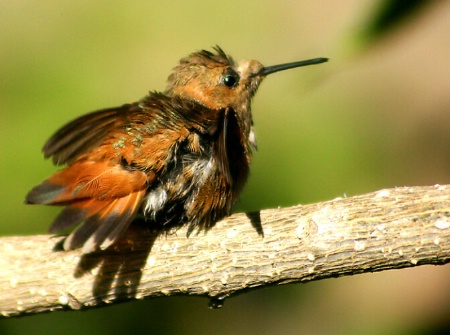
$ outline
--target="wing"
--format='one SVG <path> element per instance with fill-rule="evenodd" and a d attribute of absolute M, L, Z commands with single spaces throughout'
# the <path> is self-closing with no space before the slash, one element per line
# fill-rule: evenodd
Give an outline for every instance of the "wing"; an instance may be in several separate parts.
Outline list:
<path fill-rule="evenodd" d="M 54 164 L 59 165 L 73 162 L 76 158 L 92 149 L 103 141 L 113 130 L 122 127 L 127 121 L 127 116 L 141 112 L 138 103 L 127 104 L 120 107 L 105 109 L 91 113 L 78 118 L 70 122 L 56 132 L 44 145 L 43 150 L 45 158 L 52 157 Z"/>
<path fill-rule="evenodd" d="M 215 143 L 214 148 L 214 154 L 220 170 L 226 178 L 228 183 L 233 186 L 233 192 L 236 196 L 244 185 L 247 179 L 249 171 L 249 165 L 251 160 L 250 151 L 239 125 L 236 114 L 233 109 L 228 109 L 223 112 L 222 127 L 219 131 L 218 139 Z"/>
<path fill-rule="evenodd" d="M 145 195 L 148 184 L 152 184 L 155 174 L 134 170 L 130 171 L 119 165 L 112 165 L 108 162 L 100 162 L 85 160 L 77 162 L 58 172 L 30 191 L 26 198 L 26 203 L 32 204 L 63 205 L 67 206 L 54 221 L 49 232 L 57 233 L 68 229 L 78 224 L 82 223 L 65 241 L 64 246 L 66 250 L 74 249 L 83 245 L 83 252 L 88 253 L 99 248 L 104 249 L 113 243 L 128 226 L 136 214 Z"/>
<path fill-rule="evenodd" d="M 79 225 L 65 240 L 63 247 L 67 250 L 83 247 L 83 252 L 87 253 L 110 246 L 128 226 L 138 212 L 149 187 L 166 173 L 177 154 L 179 146 L 186 141 L 192 131 L 212 136 L 217 127 L 218 114 L 192 102 L 187 102 L 153 92 L 141 102 L 103 110 L 85 115 L 67 124 L 48 140 L 43 149 L 46 158 L 52 157 L 55 164 L 69 164 L 66 168 L 58 172 L 30 191 L 26 198 L 26 203 L 67 206 L 56 218 L 50 228 L 50 232 L 57 233 Z"/>
<path fill-rule="evenodd" d="M 138 126 L 149 136 L 160 131 L 171 130 L 175 131 L 194 130 L 204 134 L 211 134 L 216 132 L 222 112 L 208 109 L 195 102 L 167 96 L 153 91 L 142 101 L 113 108 L 104 109 L 84 115 L 70 122 L 57 131 L 45 144 L 42 150 L 46 159 L 52 157 L 54 165 L 70 164 L 82 155 L 87 153 L 107 139 L 113 137 L 115 133 Z"/>
<path fill-rule="evenodd" d="M 99 248 L 104 249 L 113 243 L 128 226 L 137 213 L 149 186 L 155 178 L 155 174 L 151 169 L 151 161 L 147 165 L 148 171 L 133 165 L 133 151 L 130 146 L 116 149 L 113 143 L 137 123 L 145 123 L 144 112 L 151 123 L 152 117 L 159 110 L 151 109 L 143 110 L 137 102 L 116 108 L 105 109 L 88 114 L 72 121 L 60 129 L 48 140 L 43 149 L 46 158 L 52 157 L 55 164 L 69 164 L 64 170 L 59 171 L 29 192 L 24 202 L 31 204 L 59 205 L 67 206 L 54 221 L 50 228 L 53 233 L 62 232 L 79 224 L 78 228 L 69 235 L 64 244 L 66 250 L 73 249 L 83 246 L 83 252 L 87 253 Z"/>

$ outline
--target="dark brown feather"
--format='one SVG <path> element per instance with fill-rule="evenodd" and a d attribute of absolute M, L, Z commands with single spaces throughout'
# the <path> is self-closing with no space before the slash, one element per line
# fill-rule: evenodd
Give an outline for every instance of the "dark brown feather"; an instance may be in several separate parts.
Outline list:
<path fill-rule="evenodd" d="M 45 158 L 53 157 L 53 163 L 59 165 L 71 162 L 79 156 L 87 152 L 98 144 L 122 121 L 126 112 L 136 105 L 125 105 L 118 108 L 110 108 L 91 113 L 76 119 L 70 122 L 55 133 L 46 143 L 43 148 Z"/>

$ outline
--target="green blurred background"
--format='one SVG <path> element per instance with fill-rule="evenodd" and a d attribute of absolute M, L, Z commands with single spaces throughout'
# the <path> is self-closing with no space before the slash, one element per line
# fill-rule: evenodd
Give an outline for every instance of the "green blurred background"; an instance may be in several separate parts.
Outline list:
<path fill-rule="evenodd" d="M 137 100 L 151 90 L 164 90 L 167 77 L 180 58 L 194 51 L 218 44 L 235 58 L 259 59 L 265 66 L 315 57 L 330 57 L 330 63 L 281 73 L 270 77 L 262 84 L 253 104 L 259 150 L 255 155 L 251 178 L 236 210 L 246 211 L 320 201 L 397 186 L 443 184 L 450 181 L 450 1 L 379 1 L 359 0 L 331 1 L 130 1 L 0 1 L 0 154 L 1 235 L 27 235 L 44 233 L 59 209 L 22 205 L 28 190 L 57 169 L 44 160 L 40 151 L 43 143 L 59 126 L 84 113 Z M 442 334 L 450 332 L 450 266 L 391 271 L 260 290 L 227 300 L 223 308 L 209 311 L 206 299 L 182 297 L 132 302 L 84 312 L 60 312 L 0 321 L 0 334 L 212 334 Z"/>

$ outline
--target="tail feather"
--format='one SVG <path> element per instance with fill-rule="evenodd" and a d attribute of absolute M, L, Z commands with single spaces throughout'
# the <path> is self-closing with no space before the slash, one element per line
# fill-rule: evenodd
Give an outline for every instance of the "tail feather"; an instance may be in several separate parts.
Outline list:
<path fill-rule="evenodd" d="M 64 208 L 54 220 L 52 224 L 49 229 L 49 232 L 55 234 L 65 231 L 73 227 L 85 219 L 87 210 L 82 208 L 74 207 L 71 206 Z"/>
<path fill-rule="evenodd" d="M 89 238 L 95 234 L 104 224 L 108 225 L 112 221 L 114 221 L 116 216 L 110 214 L 111 210 L 116 202 L 116 200 L 108 203 L 105 203 L 99 205 L 104 207 L 92 209 L 88 207 L 97 207 L 99 204 L 95 203 L 87 207 L 87 212 L 91 212 L 92 214 L 89 213 L 83 221 L 66 239 L 63 246 L 65 250 L 70 250 L 78 248 L 84 245 Z M 93 247 L 90 251 L 94 251 Z"/>
<path fill-rule="evenodd" d="M 64 231 L 78 224 L 83 221 L 87 218 L 91 217 L 101 212 L 105 207 L 109 205 L 110 201 L 101 201 L 94 199 L 85 199 L 87 200 L 77 201 L 72 203 L 65 208 L 55 219 L 49 229 L 49 232 L 54 233 L 59 233 Z"/>
<path fill-rule="evenodd" d="M 131 194 L 127 199 L 121 198 L 122 205 L 122 209 L 119 209 L 120 217 L 120 222 L 116 222 L 116 224 L 112 225 L 112 229 L 106 234 L 101 231 L 98 232 L 99 235 L 105 235 L 99 249 L 105 249 L 115 242 L 116 240 L 128 226 L 134 217 L 140 206 L 145 195 L 145 190 Z"/>
<path fill-rule="evenodd" d="M 102 223 L 103 222 L 95 217 L 89 217 L 84 220 L 82 224 L 75 229 L 64 241 L 63 247 L 65 251 L 76 249 L 84 245 L 85 241 L 95 232 Z"/>
<path fill-rule="evenodd" d="M 78 225 L 76 229 L 67 237 L 63 245 L 65 250 L 70 250 L 83 246 L 83 252 L 88 253 L 100 248 L 104 249 L 111 245 L 128 226 L 134 217 L 140 206 L 145 195 L 148 185 L 156 176 L 139 170 L 128 170 L 119 164 L 113 165 L 109 162 L 87 161 L 79 161 L 56 173 L 41 184 L 32 189 L 26 197 L 26 202 L 32 204 L 60 205 L 67 206 L 56 218 L 50 228 L 50 232 L 57 233 L 64 231 Z"/>
<path fill-rule="evenodd" d="M 142 190 L 134 193 L 122 198 L 115 199 L 112 201 L 102 201 L 99 205 L 99 201 L 92 202 L 90 201 L 83 202 L 86 208 L 82 209 L 71 207 L 65 212 L 69 215 L 74 212 L 82 219 L 75 223 L 81 222 L 81 225 L 68 236 L 63 244 L 64 250 L 71 250 L 83 246 L 82 253 L 87 253 L 92 252 L 98 249 L 105 249 L 112 244 L 129 225 L 138 210 L 144 196 L 146 190 Z M 59 221 L 53 223 L 52 228 L 59 224 L 58 228 L 65 227 L 68 220 L 72 224 L 76 221 L 72 217 L 68 216 L 67 221 L 58 217 Z M 65 210 L 60 214 L 64 214 Z"/>
<path fill-rule="evenodd" d="M 128 226 L 128 216 L 123 217 L 117 205 L 124 199 L 116 199 L 111 202 L 101 211 L 93 217 L 93 221 L 87 220 L 76 232 L 81 243 L 76 247 L 83 245 L 82 253 L 88 253 L 93 251 L 99 247 L 115 225 L 124 225 Z M 83 230 L 90 230 L 90 227 L 84 227 L 88 225 L 94 226 L 94 231 L 87 234 L 83 234 Z"/>

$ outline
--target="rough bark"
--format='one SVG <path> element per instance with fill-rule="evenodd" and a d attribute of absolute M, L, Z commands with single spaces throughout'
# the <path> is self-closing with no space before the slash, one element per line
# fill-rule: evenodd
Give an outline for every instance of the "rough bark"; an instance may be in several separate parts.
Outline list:
<path fill-rule="evenodd" d="M 340 198 L 320 203 L 286 208 L 264 210 L 259 213 L 234 215 L 218 223 L 208 232 L 186 238 L 184 228 L 170 234 L 153 231 L 144 224 L 135 223 L 117 244 L 107 250 L 86 255 L 77 250 L 69 252 L 57 251 L 62 237 L 52 238 L 48 235 L 9 237 L 0 237 L 0 312 L 4 317 L 26 315 L 63 309 L 85 309 L 125 300 L 176 295 L 197 295 L 210 297 L 214 306 L 219 306 L 226 297 L 264 286 L 308 281 L 340 276 L 429 264 L 444 264 L 450 260 L 450 185 L 425 187 L 402 187 L 346 198 Z"/>

